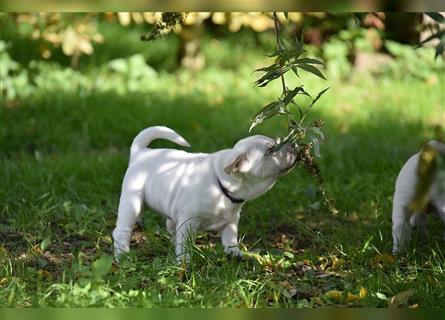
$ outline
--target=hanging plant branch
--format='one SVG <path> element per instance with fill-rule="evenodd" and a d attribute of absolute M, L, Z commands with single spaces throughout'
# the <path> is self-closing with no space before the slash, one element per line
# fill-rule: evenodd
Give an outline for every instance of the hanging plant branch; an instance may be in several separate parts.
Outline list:
<path fill-rule="evenodd" d="M 320 119 L 307 125 L 305 123 L 306 117 L 316 103 L 329 88 L 326 88 L 320 91 L 314 99 L 304 108 L 295 102 L 299 95 L 311 97 L 309 93 L 305 91 L 304 86 L 300 85 L 290 90 L 285 82 L 285 74 L 290 71 L 295 73 L 299 78 L 299 69 L 306 71 L 322 79 L 327 80 L 318 67 L 324 65 L 324 63 L 316 59 L 305 57 L 306 51 L 303 47 L 303 41 L 295 37 L 291 46 L 279 37 L 279 22 L 275 11 L 273 15 L 276 39 L 276 51 L 269 55 L 269 57 L 275 57 L 274 63 L 266 67 L 254 70 L 263 74 L 253 83 L 259 87 L 266 87 L 270 82 L 280 78 L 282 86 L 282 94 L 277 100 L 270 103 L 265 106 L 252 118 L 249 132 L 258 125 L 262 123 L 266 120 L 275 116 L 288 116 L 288 132 L 286 136 L 278 138 L 274 147 L 271 151 L 278 150 L 285 144 L 291 144 L 296 152 L 298 165 L 304 167 L 319 185 L 323 199 L 323 204 L 333 215 L 339 211 L 335 208 L 334 203 L 327 195 L 319 168 L 312 154 L 312 150 L 316 156 L 320 156 L 320 140 L 325 139 L 321 130 L 324 122 Z M 296 107 L 298 114 L 291 112 L 290 106 Z"/>

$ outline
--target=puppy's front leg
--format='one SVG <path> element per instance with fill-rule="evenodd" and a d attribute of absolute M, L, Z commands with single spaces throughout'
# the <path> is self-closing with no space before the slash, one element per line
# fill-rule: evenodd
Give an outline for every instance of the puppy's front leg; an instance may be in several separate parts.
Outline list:
<path fill-rule="evenodd" d="M 243 254 L 238 247 L 238 231 L 239 213 L 235 213 L 233 217 L 229 222 L 223 229 L 221 235 L 221 240 L 224 247 L 224 251 L 228 254 L 234 257 L 238 258 L 242 258 Z"/>
<path fill-rule="evenodd" d="M 190 259 L 190 254 L 187 250 L 187 246 L 194 243 L 194 236 L 198 228 L 199 223 L 196 219 L 190 218 L 183 221 L 178 221 L 177 228 L 175 236 L 175 248 L 176 258 L 178 263 L 184 262 L 188 263 Z"/>

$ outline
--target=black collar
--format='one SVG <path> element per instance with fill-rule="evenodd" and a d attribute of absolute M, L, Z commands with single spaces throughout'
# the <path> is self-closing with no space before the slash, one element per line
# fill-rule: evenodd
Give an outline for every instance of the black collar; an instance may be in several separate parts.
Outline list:
<path fill-rule="evenodd" d="M 246 200 L 242 199 L 239 199 L 232 196 L 228 190 L 224 187 L 218 177 L 217 180 L 217 181 L 220 188 L 224 195 L 233 203 L 242 203 Z"/>

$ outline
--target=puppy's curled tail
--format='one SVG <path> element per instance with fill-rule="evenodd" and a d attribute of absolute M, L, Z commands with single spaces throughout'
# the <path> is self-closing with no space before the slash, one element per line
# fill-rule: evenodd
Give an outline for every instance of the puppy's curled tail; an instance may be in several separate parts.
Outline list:
<path fill-rule="evenodd" d="M 134 138 L 130 150 L 130 160 L 137 154 L 141 151 L 146 149 L 151 142 L 156 139 L 165 139 L 173 142 L 179 145 L 186 147 L 190 147 L 189 143 L 182 137 L 170 128 L 163 126 L 155 126 L 144 129 Z"/>

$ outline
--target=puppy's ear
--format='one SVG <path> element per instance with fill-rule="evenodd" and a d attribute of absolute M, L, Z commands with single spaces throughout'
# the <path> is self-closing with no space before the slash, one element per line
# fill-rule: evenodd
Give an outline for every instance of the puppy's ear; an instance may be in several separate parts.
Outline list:
<path fill-rule="evenodd" d="M 230 174 L 228 175 L 238 172 L 246 172 L 248 168 L 247 167 L 249 163 L 246 153 L 240 153 L 230 160 L 228 164 L 225 165 L 224 169 L 225 173 Z"/>

